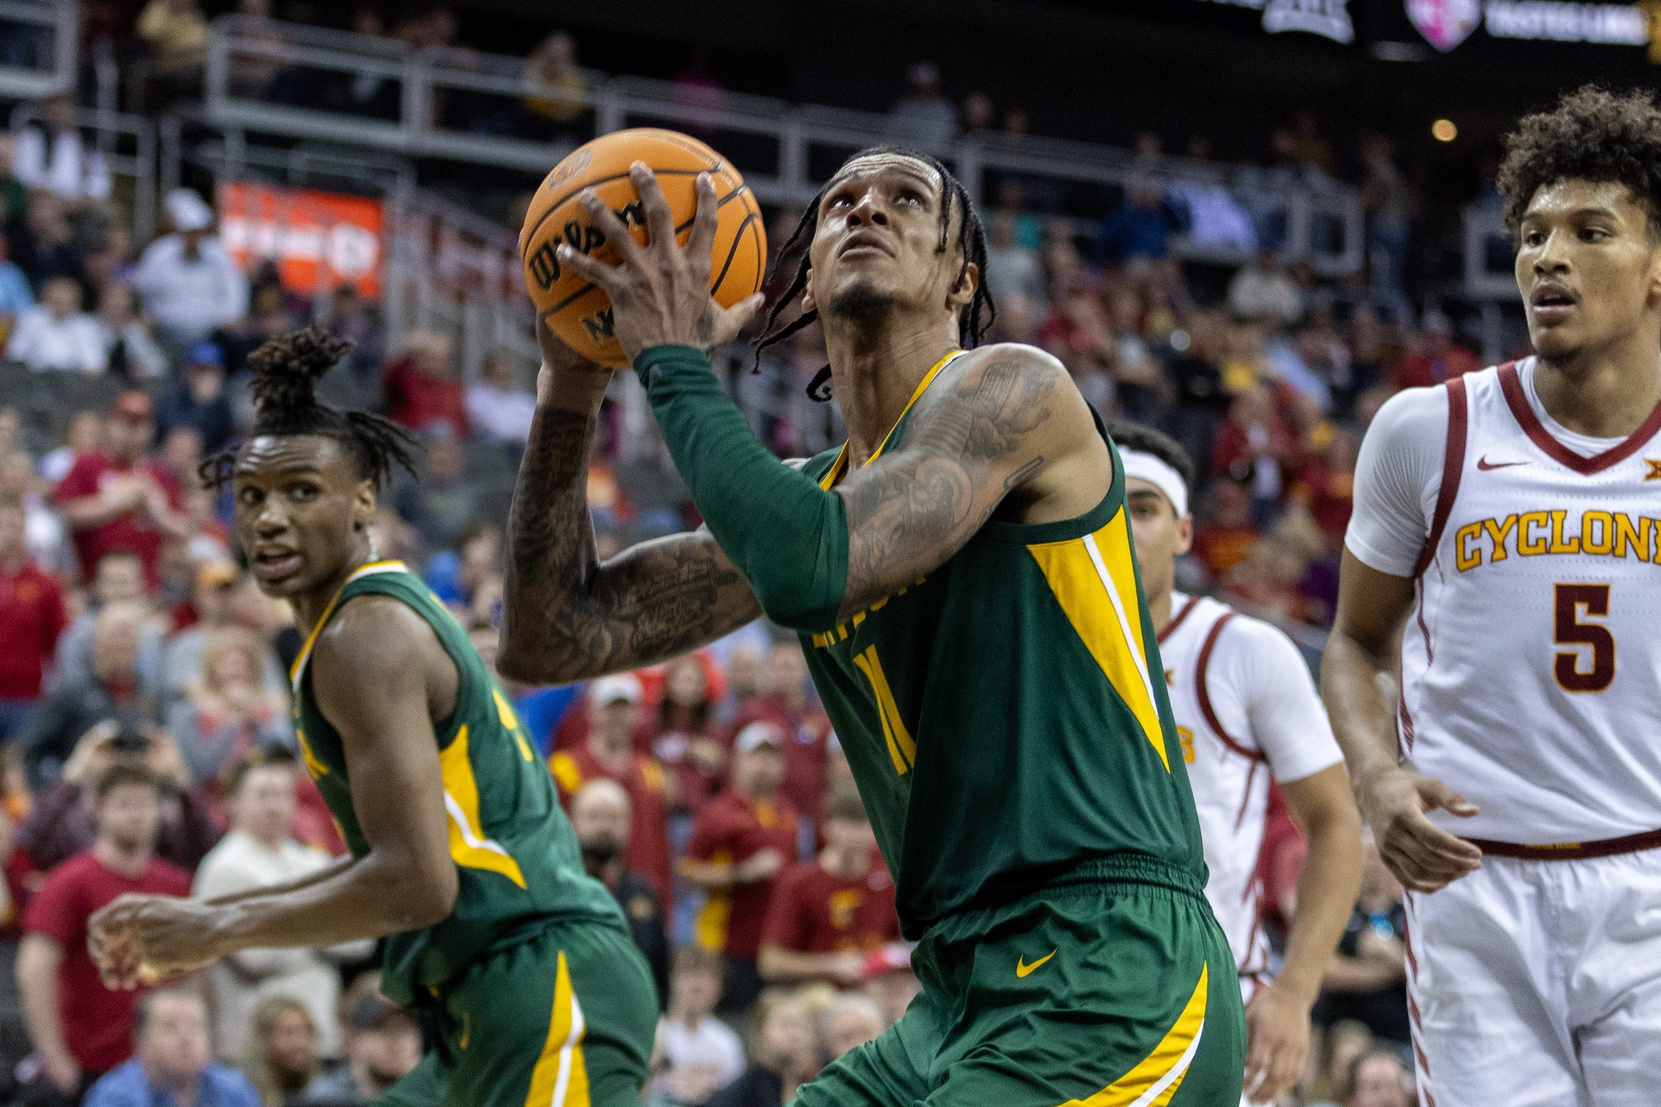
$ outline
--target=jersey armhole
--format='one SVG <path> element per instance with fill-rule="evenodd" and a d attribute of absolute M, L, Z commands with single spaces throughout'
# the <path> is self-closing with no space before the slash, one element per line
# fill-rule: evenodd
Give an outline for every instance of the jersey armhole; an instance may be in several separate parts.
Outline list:
<path fill-rule="evenodd" d="M 1448 395 L 1448 421 L 1441 478 L 1429 533 L 1414 572 L 1415 577 L 1421 576 L 1433 561 L 1459 490 L 1464 464 L 1468 434 L 1468 405 L 1465 381 L 1462 376 L 1449 379 L 1444 386 Z"/>
<path fill-rule="evenodd" d="M 1248 747 L 1231 736 L 1216 714 L 1208 692 L 1208 670 L 1212 654 L 1223 629 L 1238 613 L 1230 610 L 1219 618 L 1209 630 L 1198 654 L 1195 666 L 1195 690 L 1197 702 L 1208 725 L 1229 750 L 1251 761 L 1260 762 L 1265 760 L 1265 755 L 1260 751 Z"/>

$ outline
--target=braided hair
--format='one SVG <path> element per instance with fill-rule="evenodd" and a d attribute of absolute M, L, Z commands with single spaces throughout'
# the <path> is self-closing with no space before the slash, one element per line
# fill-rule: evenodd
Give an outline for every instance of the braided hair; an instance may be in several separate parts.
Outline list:
<path fill-rule="evenodd" d="M 351 342 L 334 338 L 314 326 L 266 342 L 247 357 L 254 374 L 251 386 L 257 417 L 248 437 L 265 436 L 315 435 L 333 440 L 349 454 L 360 478 L 371 480 L 377 490 L 385 485 L 396 465 L 413 474 L 418 443 L 410 432 L 380 416 L 360 411 L 343 411 L 316 401 L 315 385 L 354 346 Z M 239 447 L 232 446 L 204 460 L 198 472 L 207 487 L 220 488 L 229 480 Z"/>
<path fill-rule="evenodd" d="M 964 348 L 978 346 L 996 319 L 996 306 L 985 284 L 987 255 L 984 229 L 978 213 L 964 185 L 936 157 L 900 146 L 882 145 L 864 148 L 843 163 L 843 167 L 862 158 L 880 155 L 900 156 L 920 161 L 936 171 L 943 186 L 937 254 L 946 253 L 954 207 L 961 211 L 956 246 L 964 258 L 956 279 L 961 282 L 972 262 L 981 276 L 970 302 L 960 309 L 958 323 Z M 790 236 L 781 246 L 773 273 L 768 274 L 768 282 L 775 280 L 780 266 L 799 252 L 800 258 L 791 281 L 769 311 L 764 331 L 755 344 L 755 369 L 763 352 L 817 321 L 818 310 L 805 311 L 781 328 L 777 319 L 790 304 L 797 302 L 804 291 L 811 266 L 809 245 L 817 227 L 820 206 L 831 182 L 827 182 L 813 197 Z M 830 399 L 830 366 L 820 369 L 807 389 L 809 397 L 821 402 Z"/>

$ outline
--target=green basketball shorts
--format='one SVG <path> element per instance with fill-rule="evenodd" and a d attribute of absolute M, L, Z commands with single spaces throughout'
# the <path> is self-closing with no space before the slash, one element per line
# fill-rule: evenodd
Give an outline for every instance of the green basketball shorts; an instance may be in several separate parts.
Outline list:
<path fill-rule="evenodd" d="M 1202 894 L 1188 879 L 1154 862 L 1117 858 L 1093 865 L 1094 872 L 1005 906 L 953 915 L 930 928 L 913 956 L 922 991 L 902 1019 L 882 1036 L 839 1059 L 800 1091 L 796 1107 L 949 1107 L 1236 1107 L 1240 1103 L 1246 1040 L 1245 1022 L 1233 955 Z"/>
<path fill-rule="evenodd" d="M 378 1103 L 393 1107 L 636 1107 L 648 1070 L 657 1017 L 656 989 L 647 965 L 625 930 L 589 921 L 551 921 L 539 935 L 510 946 L 471 967 L 454 986 L 435 997 L 439 1044 L 412 1072 L 396 1083 Z"/>

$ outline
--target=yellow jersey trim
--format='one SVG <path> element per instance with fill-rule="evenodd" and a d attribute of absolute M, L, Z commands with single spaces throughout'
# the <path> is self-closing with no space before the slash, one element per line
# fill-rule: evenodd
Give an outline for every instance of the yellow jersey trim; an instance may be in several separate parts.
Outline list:
<path fill-rule="evenodd" d="M 882 455 L 897 428 L 911 409 L 942 370 L 955 359 L 967 351 L 957 350 L 948 354 L 934 364 L 921 380 L 880 445 L 867 462 L 868 465 Z M 844 473 L 848 462 L 848 444 L 845 440 L 831 466 L 820 480 L 821 489 L 830 490 Z"/>
<path fill-rule="evenodd" d="M 290 670 L 291 685 L 295 694 L 299 695 L 301 675 L 322 630 L 326 625 L 340 601 L 341 596 L 348 585 L 365 576 L 388 572 L 410 572 L 405 564 L 397 559 L 366 563 L 348 576 L 326 606 L 323 613 L 307 637 Z"/>
<path fill-rule="evenodd" d="M 510 852 L 499 843 L 485 836 L 480 815 L 479 789 L 469 754 L 469 731 L 466 724 L 462 724 L 452 742 L 439 753 L 445 807 L 450 817 L 449 848 L 453 860 L 458 866 L 499 873 L 524 890 L 528 886 L 520 866 Z"/>
<path fill-rule="evenodd" d="M 586 1022 L 571 979 L 566 953 L 562 949 L 558 955 L 554 996 L 544 1048 L 534 1067 L 525 1103 L 527 1107 L 590 1107 L 590 1089 L 582 1045 L 586 1030 Z"/>

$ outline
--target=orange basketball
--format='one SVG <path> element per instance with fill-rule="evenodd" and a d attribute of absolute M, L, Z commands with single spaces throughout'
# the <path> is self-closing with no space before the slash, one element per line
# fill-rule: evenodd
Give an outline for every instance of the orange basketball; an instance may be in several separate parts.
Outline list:
<path fill-rule="evenodd" d="M 621 369 L 629 364 L 613 334 L 611 308 L 604 292 L 574 272 L 562 269 L 555 251 L 561 241 L 611 265 L 618 262 L 617 252 L 591 222 L 577 195 L 590 186 L 643 244 L 647 237 L 644 213 L 628 171 L 637 160 L 651 166 L 673 213 L 680 243 L 688 241 L 695 212 L 695 183 L 698 173 L 709 172 L 715 185 L 719 214 L 710 278 L 712 295 L 726 308 L 757 291 L 764 277 L 766 249 L 761 210 L 739 173 L 709 146 L 684 134 L 662 129 L 629 129 L 601 136 L 572 152 L 552 170 L 533 197 L 519 241 L 527 287 L 541 320 L 567 346 L 601 364 Z"/>

